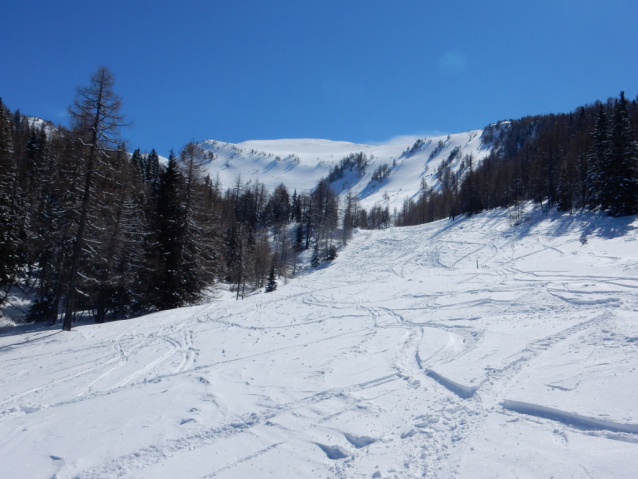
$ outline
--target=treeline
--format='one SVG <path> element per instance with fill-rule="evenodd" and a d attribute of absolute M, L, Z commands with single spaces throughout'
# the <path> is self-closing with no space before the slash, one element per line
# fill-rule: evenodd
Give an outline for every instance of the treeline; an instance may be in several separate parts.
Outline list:
<path fill-rule="evenodd" d="M 256 289 L 275 290 L 278 278 L 296 275 L 300 251 L 309 250 L 312 267 L 337 256 L 337 242 L 346 243 L 355 228 L 372 229 L 411 225 L 533 201 L 547 208 L 604 210 L 614 217 L 638 213 L 638 150 L 636 144 L 638 104 L 621 97 L 581 107 L 569 114 L 535 116 L 491 125 L 483 131 L 482 143 L 492 151 L 480 164 L 457 148 L 437 168 L 438 187 L 434 191 L 424 181 L 418 199 L 406 199 L 401 210 L 390 213 L 388 206 L 377 205 L 366 211 L 352 193 L 347 193 L 341 206 L 330 184 L 349 171 L 362 176 L 369 164 L 363 152 L 344 157 L 312 191 L 291 194 L 284 184 L 269 192 L 261 182 L 243 183 L 239 177 L 231 187 L 205 174 L 204 166 L 211 161 L 211 153 L 190 142 L 163 164 L 155 151 L 129 153 L 119 134 L 125 124 L 111 71 L 102 67 L 92 76 L 89 86 L 80 88 L 69 111 L 71 122 L 69 129 L 9 112 L 0 99 L 0 306 L 17 287 L 36 297 L 26 320 L 56 322 L 61 316 L 66 330 L 80 311 L 92 314 L 98 323 L 196 303 L 215 282 L 226 282 L 237 299 Z M 384 164 L 374 174 L 381 181 L 392 169 Z M 405 154 L 427 145 L 421 141 Z"/>
<path fill-rule="evenodd" d="M 328 183 L 332 183 L 344 177 L 345 171 L 350 171 L 360 177 L 365 174 L 368 164 L 367 156 L 362 152 L 358 153 L 353 153 L 341 159 L 339 163 L 331 168 L 327 177 Z"/>
<path fill-rule="evenodd" d="M 62 316 L 67 330 L 79 312 L 90 312 L 97 322 L 131 317 L 152 311 L 168 309 L 196 302 L 217 281 L 227 281 L 238 298 L 261 287 L 274 291 L 277 278 L 296 274 L 298 252 L 311 248 L 315 265 L 336 256 L 336 241 L 346 241 L 361 215 L 356 199 L 350 197 L 344 209 L 347 223 L 340 223 L 338 198 L 324 179 L 312 191 L 291 195 L 283 183 L 270 193 L 260 182 L 243 183 L 239 177 L 233 186 L 224 189 L 218 180 L 204 174 L 203 166 L 211 156 L 197 144 L 189 143 L 163 165 L 155 151 L 143 155 L 138 149 L 130 156 L 118 133 L 124 124 L 119 98 L 113 91 L 113 74 L 103 67 L 92 76 L 89 87 L 80 88 L 70 111 L 70 129 L 31 120 L 17 112 L 13 114 L 0 102 L 0 304 L 5 301 L 11 288 L 20 288 L 37 296 L 26 320 L 55 322 Z"/>
<path fill-rule="evenodd" d="M 464 214 L 470 215 L 493 208 L 515 206 L 528 201 L 550 208 L 572 212 L 576 209 L 601 210 L 612 216 L 638 214 L 638 154 L 636 130 L 638 123 L 638 105 L 636 100 L 629 102 L 622 92 L 619 98 L 580 107 L 571 113 L 532 116 L 488 126 L 483 132 L 482 143 L 493 150 L 478 166 L 471 155 L 458 159 L 458 152 L 453 152 L 437 171 L 440 188 L 432 191 L 424 182 L 418 199 L 406 199 L 401 210 L 396 216 L 396 225 L 401 226 L 414 225 Z M 454 161 L 460 161 L 459 167 L 454 169 L 449 166 Z"/>

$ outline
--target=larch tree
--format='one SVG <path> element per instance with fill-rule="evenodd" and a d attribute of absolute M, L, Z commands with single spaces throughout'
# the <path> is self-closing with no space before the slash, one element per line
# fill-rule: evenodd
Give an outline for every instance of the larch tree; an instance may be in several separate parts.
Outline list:
<path fill-rule="evenodd" d="M 88 86 L 78 88 L 76 97 L 73 104 L 68 110 L 77 140 L 82 146 L 82 157 L 84 165 L 84 182 L 77 230 L 74 241 L 70 275 L 67 293 L 63 326 L 63 330 L 70 331 L 75 308 L 79 268 L 85 240 L 85 232 L 87 228 L 89 209 L 92 199 L 92 183 L 97 172 L 100 156 L 112 153 L 116 147 L 122 144 L 119 136 L 120 128 L 125 125 L 121 110 L 121 98 L 113 91 L 114 77 L 110 70 L 102 66 L 92 75 Z"/>
<path fill-rule="evenodd" d="M 180 154 L 180 163 L 182 171 L 183 183 L 181 199 L 184 211 L 181 240 L 182 244 L 179 271 L 180 280 L 183 288 L 182 295 L 184 302 L 192 302 L 199 299 L 199 292 L 213 282 L 215 267 L 215 249 L 214 232 L 216 225 L 213 218 L 207 214 L 203 207 L 207 194 L 202 167 L 206 157 L 204 150 L 199 146 L 193 143 L 187 143 Z"/>

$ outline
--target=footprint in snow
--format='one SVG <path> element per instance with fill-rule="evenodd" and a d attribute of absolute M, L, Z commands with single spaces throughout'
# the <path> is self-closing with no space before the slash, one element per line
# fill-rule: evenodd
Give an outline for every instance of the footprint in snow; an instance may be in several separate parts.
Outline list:
<path fill-rule="evenodd" d="M 401 439 L 403 439 L 411 437 L 416 433 L 416 430 L 413 428 L 401 434 Z"/>
<path fill-rule="evenodd" d="M 325 453 L 329 459 L 336 460 L 345 458 L 350 455 L 344 449 L 337 445 L 333 446 L 329 446 L 318 443 L 314 443 Z"/>
<path fill-rule="evenodd" d="M 345 433 L 344 436 L 353 446 L 357 448 L 361 448 L 369 445 L 377 441 L 376 439 L 368 436 L 355 436 Z"/>

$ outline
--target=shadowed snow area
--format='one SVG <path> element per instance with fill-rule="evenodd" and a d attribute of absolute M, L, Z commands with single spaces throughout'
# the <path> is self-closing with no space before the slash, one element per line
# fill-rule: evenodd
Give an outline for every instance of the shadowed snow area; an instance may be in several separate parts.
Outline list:
<path fill-rule="evenodd" d="M 467 218 L 383 231 L 360 231 L 331 264 L 282 284 L 275 292 L 158 313 L 132 320 L 76 327 L 70 334 L 35 325 L 0 331 L 0 476 L 14 479 L 207 478 L 481 478 L 510 477 L 631 478 L 636 476 L 638 405 L 638 234 L 631 218 L 611 219 L 596 215 L 546 215 L 531 210 L 529 221 L 514 225 L 512 211 L 498 210 Z"/>

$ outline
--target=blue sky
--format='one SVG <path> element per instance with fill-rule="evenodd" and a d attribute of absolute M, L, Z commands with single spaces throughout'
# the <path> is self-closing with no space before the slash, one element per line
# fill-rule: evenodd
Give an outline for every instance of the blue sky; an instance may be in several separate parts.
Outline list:
<path fill-rule="evenodd" d="M 4 2 L 0 23 L 4 41 L 0 93 L 5 104 L 13 110 L 63 123 L 76 86 L 85 84 L 98 65 L 108 66 L 116 75 L 116 90 L 124 100 L 123 112 L 135 124 L 124 132 L 131 148 L 156 149 L 163 155 L 191 140 L 214 139 L 233 142 L 255 139 L 314 137 L 357 142 L 382 142 L 401 135 L 425 135 L 434 131 L 454 133 L 481 128 L 491 122 L 533 114 L 570 111 L 580 105 L 617 95 L 623 89 L 632 100 L 638 92 L 638 3 L 634 0 L 437 1 L 397 0 L 311 0 L 279 1 L 256 0 L 194 1 L 22 1 Z"/>

